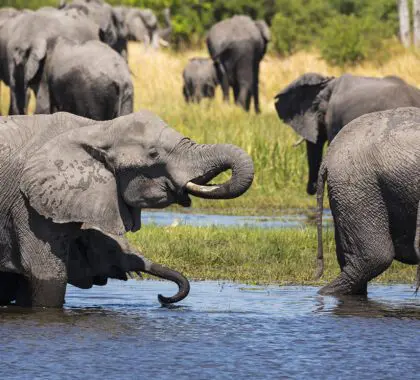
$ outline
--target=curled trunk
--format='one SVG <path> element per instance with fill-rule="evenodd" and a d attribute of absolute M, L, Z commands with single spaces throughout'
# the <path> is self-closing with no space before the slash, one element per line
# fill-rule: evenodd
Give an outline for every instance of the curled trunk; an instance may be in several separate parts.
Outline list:
<path fill-rule="evenodd" d="M 253 161 L 247 153 L 238 147 L 230 144 L 217 144 L 213 145 L 197 145 L 195 150 L 198 154 L 194 156 L 197 167 L 204 168 L 204 174 L 189 181 L 186 185 L 187 192 L 198 197 L 210 199 L 228 199 L 235 198 L 243 194 L 252 184 L 254 173 Z M 226 183 L 210 185 L 206 183 L 219 174 L 230 169 L 232 170 L 232 176 Z"/>

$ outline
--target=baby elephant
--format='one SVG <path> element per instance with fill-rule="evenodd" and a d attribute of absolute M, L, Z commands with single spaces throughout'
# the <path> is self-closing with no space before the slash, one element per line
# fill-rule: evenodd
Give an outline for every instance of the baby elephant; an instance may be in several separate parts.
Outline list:
<path fill-rule="evenodd" d="M 81 44 L 60 37 L 55 44 L 51 53 L 47 56 L 43 73 L 36 99 L 36 114 L 48 114 L 60 111 L 64 111 L 81 116 L 96 120 L 110 120 L 117 117 L 133 113 L 133 87 L 128 66 L 124 59 L 116 52 L 107 45 L 98 41 L 91 41 Z"/>
<path fill-rule="evenodd" d="M 420 109 L 412 106 L 367 114 L 352 121 L 337 134 L 330 146 L 321 167 L 317 186 L 318 204 L 318 259 L 322 270 L 322 201 L 324 182 L 328 178 L 328 194 L 335 227 L 336 254 L 341 270 L 340 276 L 319 291 L 323 294 L 366 294 L 368 281 L 379 275 L 389 267 L 394 259 L 406 264 L 416 265 L 420 263 L 419 251 L 420 219 L 419 203 L 420 199 Z"/>
<path fill-rule="evenodd" d="M 189 60 L 189 61 L 183 72 L 183 77 L 184 81 L 183 92 L 186 102 L 200 102 L 202 98 L 214 98 L 215 94 L 215 89 L 219 82 L 215 65 L 210 58 L 200 58 L 196 57 Z"/>

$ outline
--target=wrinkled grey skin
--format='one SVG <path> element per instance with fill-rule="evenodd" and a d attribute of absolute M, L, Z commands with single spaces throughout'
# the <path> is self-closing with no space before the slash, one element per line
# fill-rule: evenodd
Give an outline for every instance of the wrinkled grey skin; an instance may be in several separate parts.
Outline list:
<path fill-rule="evenodd" d="M 60 8 L 64 10 L 73 9 L 78 10 L 86 14 L 89 19 L 99 27 L 100 36 L 100 40 L 114 48 L 118 48 L 118 39 L 126 37 L 126 30 L 124 24 L 119 22 L 119 19 L 110 5 L 101 0 L 72 0 L 71 3 L 63 3 Z"/>
<path fill-rule="evenodd" d="M 127 30 L 127 36 L 128 40 L 142 42 L 147 47 L 151 47 L 155 49 L 159 48 L 159 44 L 163 39 L 166 43 L 169 41 L 172 30 L 172 26 L 170 16 L 170 11 L 167 7 L 163 12 L 163 16 L 165 20 L 166 26 L 165 28 L 159 28 L 158 20 L 155 14 L 152 10 L 147 8 L 143 9 L 132 7 L 119 6 L 114 8 L 119 15 L 124 15 L 125 23 Z"/>
<path fill-rule="evenodd" d="M 214 62 L 209 58 L 203 58 L 195 57 L 190 59 L 183 72 L 183 78 L 184 82 L 183 89 L 183 94 L 186 102 L 200 102 L 202 98 L 214 98 L 215 93 L 215 89 L 218 84 L 218 80 L 216 68 Z"/>
<path fill-rule="evenodd" d="M 241 106 L 247 111 L 249 111 L 252 97 L 254 100 L 255 113 L 260 113 L 259 98 L 259 65 L 265 54 L 270 37 L 270 32 L 266 23 L 263 20 L 253 21 L 250 17 L 241 15 L 220 22 L 212 26 L 208 33 L 206 41 L 210 55 L 218 67 L 218 73 L 225 101 L 229 101 L 229 87 L 232 87 L 234 95 L 235 102 Z"/>
<path fill-rule="evenodd" d="M 170 128 L 160 119 L 147 110 L 104 122 L 99 122 L 66 113 L 57 113 L 50 115 L 0 117 L 0 236 L 0 282 L 7 285 L 0 288 L 0 299 L 5 303 L 16 300 L 17 305 L 59 307 L 63 305 L 67 282 L 85 288 L 98 284 L 104 284 L 109 277 L 125 279 L 125 272 L 142 271 L 178 282 L 180 290 L 173 298 L 160 298 L 163 303 L 177 302 L 188 294 L 188 281 L 179 274 L 147 261 L 131 248 L 122 235 L 128 231 L 136 231 L 141 227 L 140 214 L 142 208 L 162 208 L 174 203 L 189 207 L 191 203 L 188 186 L 192 180 L 195 184 L 192 193 L 205 198 L 224 199 L 237 197 L 248 189 L 253 180 L 253 164 L 251 158 L 236 146 L 224 144 L 206 145 L 197 144 Z M 219 186 L 204 186 L 209 181 L 227 169 L 232 169 L 232 178 Z"/>
<path fill-rule="evenodd" d="M 57 10 L 42 10 L 35 12 L 25 12 L 11 19 L 0 27 L 0 46 L 1 64 L 3 68 L 3 79 L 10 88 L 10 103 L 9 114 L 24 114 L 26 110 L 27 92 L 30 87 L 37 94 L 45 60 L 55 40 L 61 36 L 79 42 L 85 42 L 91 40 L 97 40 L 99 35 L 97 26 L 93 23 L 83 14 L 74 10 L 61 11 Z"/>
<path fill-rule="evenodd" d="M 318 204 L 318 254 L 320 274 L 322 273 L 322 202 L 325 179 L 328 184 L 328 193 L 335 229 L 336 254 L 341 270 L 340 276 L 319 291 L 323 294 L 366 294 L 368 281 L 379 275 L 389 267 L 394 259 L 404 263 L 414 265 L 420 263 L 418 244 L 420 231 L 416 224 L 419 212 L 420 188 L 420 109 L 413 107 L 405 107 L 364 115 L 352 121 L 340 131 L 332 142 L 321 166 L 317 192 Z"/>
<path fill-rule="evenodd" d="M 0 24 L 1 24 L 9 19 L 14 17 L 18 15 L 20 11 L 14 8 L 8 7 L 4 8 L 0 8 Z"/>
<path fill-rule="evenodd" d="M 355 76 L 348 74 L 343 75 L 337 78 L 324 76 L 314 73 L 307 73 L 298 78 L 277 95 L 275 106 L 280 119 L 291 126 L 296 132 L 306 140 L 309 175 L 307 186 L 307 193 L 312 195 L 316 193 L 317 178 L 322 159 L 322 151 L 326 142 L 330 143 L 338 132 L 347 124 L 354 119 L 367 113 L 390 109 L 398 107 L 411 106 L 420 107 L 420 90 L 408 84 L 398 77 L 394 76 L 379 78 Z"/>
<path fill-rule="evenodd" d="M 133 100 L 134 92 L 129 69 L 127 64 L 121 56 L 107 45 L 99 41 L 89 41 L 81 44 L 60 38 L 56 42 L 45 61 L 43 73 L 37 94 L 35 114 L 46 114 L 63 111 L 96 120 L 110 120 L 133 112 Z"/>

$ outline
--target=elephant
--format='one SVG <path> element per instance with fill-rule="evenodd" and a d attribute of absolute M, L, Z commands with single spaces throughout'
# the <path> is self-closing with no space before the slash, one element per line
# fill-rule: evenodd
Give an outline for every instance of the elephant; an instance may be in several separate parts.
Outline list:
<path fill-rule="evenodd" d="M 8 7 L 4 8 L 0 8 L 0 24 L 1 24 L 9 19 L 14 17 L 18 15 L 20 12 L 20 11 L 14 8 Z"/>
<path fill-rule="evenodd" d="M 143 42 L 144 46 L 148 47 L 150 46 L 156 50 L 160 44 L 167 46 L 172 30 L 171 18 L 169 8 L 164 8 L 163 15 L 166 25 L 165 29 L 160 28 L 158 24 L 158 20 L 155 14 L 152 10 L 147 8 L 143 9 L 131 7 L 122 7 L 116 7 L 118 13 L 125 15 L 125 23 L 127 30 L 127 34 L 128 40 Z"/>
<path fill-rule="evenodd" d="M 63 111 L 96 120 L 110 120 L 133 112 L 133 101 L 134 91 L 129 68 L 123 57 L 103 42 L 92 40 L 81 44 L 60 37 L 45 60 L 43 73 L 37 94 L 35 114 L 46 114 Z"/>
<path fill-rule="evenodd" d="M 323 148 L 326 142 L 330 143 L 339 131 L 352 120 L 364 114 L 379 111 L 400 107 L 406 107 L 411 106 L 420 107 L 420 90 L 408 84 L 401 78 L 394 76 L 380 78 L 356 76 L 349 74 L 345 74 L 339 77 L 328 77 L 315 73 L 305 73 L 290 84 L 277 95 L 275 105 L 279 118 L 292 127 L 306 142 L 306 146 L 309 174 L 307 185 L 307 194 L 315 195 L 319 169 L 322 159 Z"/>
<path fill-rule="evenodd" d="M 195 102 L 199 103 L 203 97 L 214 98 L 215 94 L 215 89 L 218 84 L 217 70 L 213 61 L 209 58 L 194 57 L 190 59 L 183 72 L 183 78 L 184 82 L 183 89 L 183 94 L 186 102 Z"/>
<path fill-rule="evenodd" d="M 99 28 L 100 36 L 100 40 L 112 47 L 118 50 L 119 47 L 118 40 L 126 35 L 125 25 L 119 21 L 119 19 L 115 13 L 113 7 L 101 0 L 74 0 L 70 3 L 63 2 L 60 6 L 61 10 L 75 9 L 85 13 L 89 19 L 95 23 Z"/>
<path fill-rule="evenodd" d="M 420 180 L 420 109 L 415 107 L 401 107 L 362 115 L 345 126 L 332 141 L 321 165 L 317 189 L 318 273 L 322 275 L 323 261 L 322 232 L 322 218 L 324 183 L 328 183 L 328 195 L 334 222 L 336 254 L 342 272 L 337 278 L 320 290 L 321 294 L 345 295 L 350 294 L 366 294 L 368 282 L 386 270 L 394 259 L 406 264 L 420 264 L 419 245 L 420 226 L 419 222 Z"/>
<path fill-rule="evenodd" d="M 234 98 L 235 102 L 241 106 L 247 111 L 249 111 L 252 97 L 254 100 L 255 113 L 260 113 L 259 96 L 259 65 L 264 56 L 271 37 L 269 28 L 266 23 L 262 20 L 253 21 L 250 17 L 242 15 L 237 15 L 231 18 L 221 21 L 211 27 L 208 33 L 206 40 L 207 45 L 210 56 L 217 65 L 219 78 L 222 88 L 224 100 L 229 102 L 229 86 L 233 87 Z"/>
<path fill-rule="evenodd" d="M 62 307 L 64 301 L 66 286 L 69 282 L 84 288 L 105 283 L 108 277 L 125 279 L 125 272 L 139 271 L 149 273 L 178 282 L 179 290 L 172 298 L 159 297 L 162 303 L 179 302 L 188 292 L 188 281 L 178 273 L 145 260 L 125 240 L 124 233 L 138 231 L 141 226 L 141 208 L 163 208 L 175 203 L 188 208 L 191 204 L 191 195 L 207 199 L 230 199 L 241 195 L 251 186 L 254 172 L 252 159 L 241 148 L 227 144 L 198 144 L 169 127 L 164 121 L 149 111 L 140 111 L 108 121 L 96 121 L 64 112 L 47 115 L 28 115 L 0 117 L 0 237 L 0 299 L 4 303 L 13 302 L 22 306 Z M 232 177 L 222 184 L 208 184 L 217 174 L 232 169 Z"/>
<path fill-rule="evenodd" d="M 46 56 L 57 38 L 62 37 L 82 43 L 91 40 L 99 40 L 99 28 L 84 15 L 74 10 L 61 11 L 55 10 L 42 11 L 22 13 L 10 20 L 1 27 L 0 47 L 1 61 L 3 68 L 3 79 L 10 88 L 10 103 L 9 114 L 25 114 L 27 99 L 26 93 L 30 87 L 37 94 Z"/>

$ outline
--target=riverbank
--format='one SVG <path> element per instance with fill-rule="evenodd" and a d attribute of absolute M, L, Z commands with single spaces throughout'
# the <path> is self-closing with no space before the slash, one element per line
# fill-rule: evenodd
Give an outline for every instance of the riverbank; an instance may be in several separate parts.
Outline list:
<path fill-rule="evenodd" d="M 314 281 L 317 245 L 316 229 L 312 227 L 300 229 L 269 229 L 225 227 L 193 227 L 189 226 L 161 227 L 146 224 L 138 233 L 128 235 L 131 242 L 140 249 L 147 258 L 180 271 L 191 280 L 228 280 L 254 284 L 283 284 L 322 285 L 335 278 L 340 273 L 335 254 L 335 247 L 332 228 L 324 228 L 324 247 L 325 267 L 324 274 L 320 281 Z M 414 284 L 416 267 L 395 262 L 389 269 L 374 282 Z"/>

